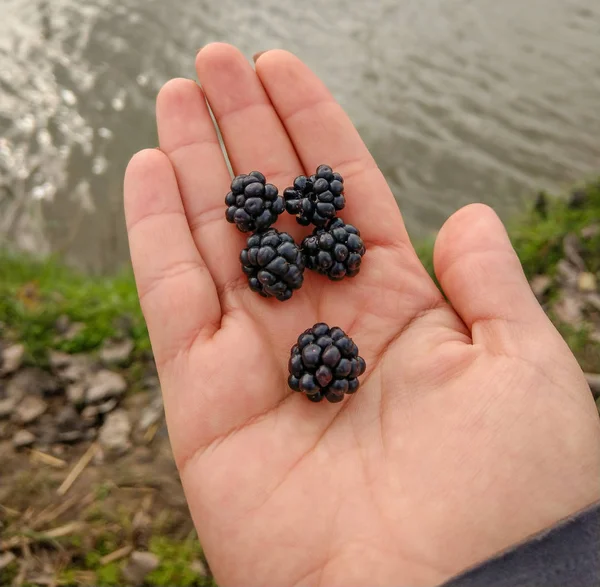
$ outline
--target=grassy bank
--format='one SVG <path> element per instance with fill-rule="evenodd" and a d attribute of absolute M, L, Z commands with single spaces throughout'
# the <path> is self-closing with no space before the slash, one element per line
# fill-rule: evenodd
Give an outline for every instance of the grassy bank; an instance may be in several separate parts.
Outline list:
<path fill-rule="evenodd" d="M 48 349 L 52 348 L 70 353 L 92 351 L 100 346 L 105 339 L 116 336 L 126 336 L 133 339 L 137 354 L 151 351 L 148 336 L 139 306 L 133 276 L 128 272 L 109 278 L 87 277 L 70 270 L 56 261 L 38 261 L 22 256 L 13 256 L 0 253 L 0 322 L 7 338 L 22 342 L 26 345 L 29 361 L 43 365 Z M 589 326 L 584 320 L 580 326 L 567 325 L 552 313 L 551 304 L 560 296 L 560 286 L 556 279 L 559 262 L 565 257 L 564 242 L 566 235 L 580 236 L 583 230 L 600 222 L 600 179 L 576 188 L 569 196 L 555 197 L 541 193 L 535 206 L 509 223 L 509 233 L 528 277 L 532 279 L 537 275 L 545 275 L 552 279 L 544 298 L 549 302 L 549 313 L 587 368 L 592 368 L 584 347 L 595 344 L 588 339 Z M 588 271 L 597 275 L 600 271 L 600 231 L 586 240 L 581 254 L 585 261 Z M 433 273 L 432 253 L 433 240 L 417 244 L 417 250 L 427 268 Z M 56 325 L 68 318 L 69 323 L 79 325 L 65 336 L 57 336 Z M 592 358 L 600 357 L 593 351 Z"/>
<path fill-rule="evenodd" d="M 73 271 L 53 259 L 41 261 L 19 255 L 0 253 L 0 320 L 8 338 L 24 343 L 27 349 L 29 361 L 43 364 L 49 348 L 71 353 L 87 352 L 98 348 L 104 340 L 117 336 L 131 337 L 134 341 L 137 352 L 150 351 L 150 345 L 147 331 L 139 305 L 133 276 L 129 271 L 110 278 L 88 277 Z M 62 322 L 65 332 L 60 333 Z"/>

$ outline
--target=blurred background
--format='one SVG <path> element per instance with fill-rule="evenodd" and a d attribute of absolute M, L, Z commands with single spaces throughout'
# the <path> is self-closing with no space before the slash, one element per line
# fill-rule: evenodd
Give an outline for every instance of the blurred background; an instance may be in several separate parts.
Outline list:
<path fill-rule="evenodd" d="M 306 62 L 324 81 L 349 114 L 392 187 L 421 258 L 431 272 L 432 238 L 450 213 L 470 202 L 488 202 L 508 222 L 509 232 L 536 296 L 576 355 L 600 407 L 600 39 L 600 2 L 594 0 L 383 0 L 373 3 L 349 0 L 0 0 L 0 586 L 75 585 L 215 586 L 192 523 L 171 454 L 157 374 L 130 267 L 122 207 L 122 184 L 125 167 L 134 151 L 157 144 L 153 104 L 160 88 L 170 77 L 194 77 L 195 52 L 211 41 L 227 41 L 239 47 L 247 57 L 270 48 L 287 48 Z"/>
<path fill-rule="evenodd" d="M 140 148 L 156 145 L 154 111 L 155 94 L 165 81 L 173 76 L 195 77 L 193 64 L 196 51 L 208 42 L 219 40 L 235 44 L 250 58 L 254 52 L 277 47 L 291 50 L 311 66 L 348 111 L 393 188 L 413 236 L 434 232 L 450 213 L 467 202 L 482 201 L 493 205 L 505 218 L 540 188 L 555 189 L 597 170 L 600 157 L 600 4 L 594 0 L 425 0 L 381 1 L 367 7 L 363 2 L 321 2 L 211 0 L 2 0 L 0 37 L 0 243 L 36 253 L 58 252 L 76 266 L 95 272 L 110 272 L 128 260 L 121 201 L 122 175 L 129 156 Z"/>

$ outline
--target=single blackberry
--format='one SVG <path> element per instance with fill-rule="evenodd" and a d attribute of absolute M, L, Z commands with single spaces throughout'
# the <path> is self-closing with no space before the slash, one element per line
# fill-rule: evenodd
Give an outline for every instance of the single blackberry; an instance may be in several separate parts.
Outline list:
<path fill-rule="evenodd" d="M 326 324 L 318 323 L 301 334 L 292 349 L 288 367 L 289 373 L 288 384 L 292 390 L 305 393 L 310 401 L 318 402 L 325 398 L 333 404 L 342 400 L 345 394 L 355 393 L 359 387 L 358 377 L 364 373 L 366 366 L 364 359 L 358 355 L 358 348 L 351 338 L 346 335 L 342 329 L 337 327 L 331 328 Z"/>
<path fill-rule="evenodd" d="M 240 253 L 240 259 L 244 273 L 248 276 L 250 289 L 265 297 L 276 297 L 280 302 L 291 298 L 293 291 L 301 287 L 304 279 L 304 261 L 301 251 L 289 234 L 271 228 L 266 231 L 254 234 L 247 239 L 247 247 Z"/>
<path fill-rule="evenodd" d="M 293 186 L 285 189 L 283 195 L 287 212 L 296 216 L 297 223 L 306 226 L 312 223 L 316 226 L 324 226 L 328 219 L 334 218 L 339 210 L 343 209 L 345 205 L 343 178 L 339 173 L 334 173 L 328 165 L 320 165 L 317 169 L 315 174 L 309 177 L 299 175 L 294 181 Z"/>
<path fill-rule="evenodd" d="M 359 273 L 362 258 L 366 250 L 358 229 L 349 224 L 345 224 L 342 219 L 336 218 L 329 221 L 325 227 L 316 227 L 312 234 L 304 239 L 301 246 L 305 259 L 306 267 L 327 276 L 332 280 L 340 280 L 346 276 L 353 277 Z"/>
<path fill-rule="evenodd" d="M 264 230 L 271 226 L 285 209 L 283 198 L 279 196 L 277 187 L 272 184 L 266 182 L 264 175 L 257 171 L 253 171 L 249 174 L 236 175 L 231 184 L 231 191 L 225 196 L 225 202 L 228 207 L 226 211 L 226 218 L 228 222 L 235 224 L 240 231 L 247 232 L 258 230 Z"/>

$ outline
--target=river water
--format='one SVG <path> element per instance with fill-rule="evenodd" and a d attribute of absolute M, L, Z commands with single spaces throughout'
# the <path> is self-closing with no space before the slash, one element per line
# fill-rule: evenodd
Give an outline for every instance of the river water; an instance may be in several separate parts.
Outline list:
<path fill-rule="evenodd" d="M 481 201 L 491 204 L 506 218 L 539 188 L 555 189 L 600 170 L 600 2 L 593 0 L 387 0 L 379 1 L 199 0 L 0 0 L 0 244 L 44 254 L 55 252 L 90 272 L 109 272 L 128 260 L 122 212 L 122 175 L 128 159 L 137 149 L 155 145 L 154 98 L 161 85 L 172 76 L 194 77 L 194 53 L 206 43 L 221 39 L 235 44 L 250 58 L 254 52 L 280 46 L 295 52 L 319 74 L 351 116 L 393 188 L 412 234 L 419 237 L 437 230 L 447 215 L 468 202 Z"/>

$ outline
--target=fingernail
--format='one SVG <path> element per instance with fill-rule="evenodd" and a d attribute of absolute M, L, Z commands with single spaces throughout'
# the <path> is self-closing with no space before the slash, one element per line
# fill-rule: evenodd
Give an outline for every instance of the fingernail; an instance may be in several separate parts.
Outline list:
<path fill-rule="evenodd" d="M 254 63 L 256 63 L 259 57 L 263 55 L 263 54 L 267 52 L 268 51 L 261 51 L 259 52 L 258 52 L 253 55 L 253 59 Z"/>

